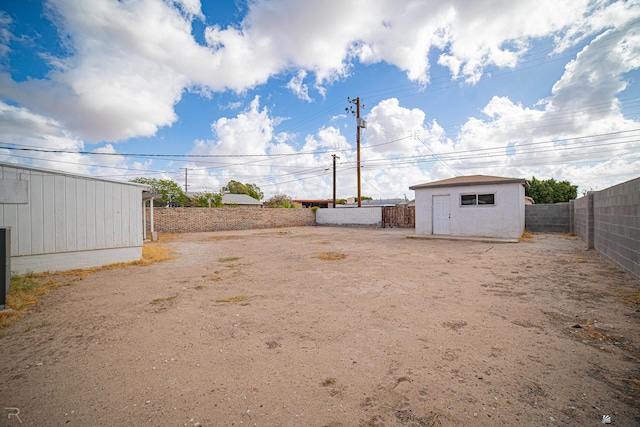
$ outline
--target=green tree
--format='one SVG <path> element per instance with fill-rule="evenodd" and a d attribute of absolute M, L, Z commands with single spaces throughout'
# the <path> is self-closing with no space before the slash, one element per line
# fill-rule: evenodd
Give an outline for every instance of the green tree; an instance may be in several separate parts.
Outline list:
<path fill-rule="evenodd" d="M 192 201 L 196 207 L 223 207 L 222 199 L 222 195 L 220 193 L 206 192 L 198 193 L 191 197 Z"/>
<path fill-rule="evenodd" d="M 578 185 L 572 185 L 567 181 L 555 181 L 555 179 L 539 180 L 533 177 L 528 182 L 530 187 L 525 190 L 525 195 L 533 198 L 536 204 L 549 204 L 563 202 L 567 202 L 576 198 Z"/>
<path fill-rule="evenodd" d="M 298 208 L 301 206 L 294 202 L 291 197 L 283 194 L 279 195 L 275 195 L 271 197 L 271 198 L 264 202 L 264 206 L 268 208 Z"/>
<path fill-rule="evenodd" d="M 263 193 L 257 185 L 248 183 L 244 184 L 240 182 L 234 180 L 230 180 L 222 189 L 223 192 L 227 192 L 233 194 L 246 194 L 255 199 L 260 200 L 264 197 Z"/>
<path fill-rule="evenodd" d="M 178 184 L 171 180 L 163 180 L 155 178 L 151 178 L 138 177 L 129 181 L 132 182 L 149 185 L 152 193 L 163 194 L 161 201 L 165 203 L 174 202 L 178 203 L 181 206 L 187 206 L 189 203 L 189 198 Z"/>

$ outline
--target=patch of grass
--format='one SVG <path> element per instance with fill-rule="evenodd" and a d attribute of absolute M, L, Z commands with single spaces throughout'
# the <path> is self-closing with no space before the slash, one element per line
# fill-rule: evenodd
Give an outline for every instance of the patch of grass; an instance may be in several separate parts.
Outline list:
<path fill-rule="evenodd" d="M 161 303 L 170 301 L 176 298 L 175 294 L 174 296 L 162 297 L 153 299 L 150 303 L 151 304 L 156 305 Z"/>
<path fill-rule="evenodd" d="M 110 264 L 98 267 L 65 271 L 53 273 L 48 272 L 18 276 L 12 276 L 10 290 L 5 305 L 13 310 L 0 313 L 0 330 L 19 320 L 22 316 L 28 313 L 30 309 L 38 304 L 38 296 L 48 293 L 72 281 L 79 280 L 96 271 L 115 269 L 135 265 L 149 265 L 158 262 L 174 259 L 176 254 L 173 249 L 153 243 L 149 244 L 145 243 L 142 248 L 142 258 L 136 261 Z M 158 241 L 170 241 L 176 234 L 168 234 Z M 63 277 L 67 279 L 63 281 L 58 279 Z"/>
<path fill-rule="evenodd" d="M 569 259 L 565 261 L 569 263 L 589 263 L 589 260 L 583 259 Z"/>
<path fill-rule="evenodd" d="M 618 294 L 620 298 L 620 300 L 626 303 L 637 305 L 640 305 L 640 292 L 623 292 Z"/>
<path fill-rule="evenodd" d="M 249 297 L 244 295 L 238 295 L 240 296 L 236 296 L 228 298 L 220 299 L 216 300 L 216 302 L 223 303 L 234 303 L 246 301 L 250 298 Z"/>
<path fill-rule="evenodd" d="M 316 254 L 315 257 L 320 259 L 323 260 L 340 260 L 345 259 L 347 255 L 343 253 L 335 252 L 322 252 Z"/>
<path fill-rule="evenodd" d="M 0 313 L 0 329 L 4 329 L 18 320 L 38 304 L 38 297 L 54 290 L 61 286 L 62 283 L 49 277 L 48 275 L 41 275 L 29 274 L 21 276 L 13 276 L 11 279 L 10 291 L 6 298 L 6 307 L 12 310 Z"/>
<path fill-rule="evenodd" d="M 534 238 L 534 234 L 530 232 L 526 231 L 524 231 L 518 240 L 520 242 L 529 241 L 533 239 Z"/>
<path fill-rule="evenodd" d="M 230 262 L 235 261 L 239 259 L 241 259 L 240 258 L 236 256 L 232 256 L 232 257 L 219 258 L 218 261 L 221 262 Z"/>
<path fill-rule="evenodd" d="M 225 240 L 229 240 L 242 239 L 243 237 L 244 236 L 231 235 L 229 236 L 211 236 L 206 239 L 209 240 L 216 241 Z"/>
<path fill-rule="evenodd" d="M 202 290 L 206 288 L 204 285 L 197 285 L 192 289 L 198 290 Z"/>

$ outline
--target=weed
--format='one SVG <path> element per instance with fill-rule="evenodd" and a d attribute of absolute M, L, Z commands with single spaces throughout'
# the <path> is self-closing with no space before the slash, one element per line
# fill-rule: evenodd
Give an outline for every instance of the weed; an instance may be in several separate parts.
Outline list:
<path fill-rule="evenodd" d="M 524 231 L 518 240 L 520 242 L 533 240 L 534 234 L 530 232 L 526 231 Z"/>
<path fill-rule="evenodd" d="M 220 258 L 217 260 L 220 262 L 230 262 L 235 261 L 241 258 L 237 257 L 238 256 L 232 256 L 234 257 L 230 257 Z"/>
<path fill-rule="evenodd" d="M 333 377 L 328 377 L 330 378 L 326 378 L 322 383 L 322 386 L 327 387 L 327 386 L 335 384 L 337 381 L 337 379 Z"/>
<path fill-rule="evenodd" d="M 156 305 L 161 303 L 170 301 L 176 298 L 176 296 L 170 296 L 166 297 L 156 298 L 149 303 L 155 305 Z"/>
<path fill-rule="evenodd" d="M 231 298 L 220 299 L 216 300 L 216 302 L 223 303 L 233 303 L 246 301 L 250 298 L 248 296 L 240 295 L 239 296 L 229 297 Z"/>
<path fill-rule="evenodd" d="M 333 252 L 323 252 L 316 254 L 316 258 L 318 258 L 322 260 L 340 260 L 345 259 L 347 255 L 343 253 Z"/>
<path fill-rule="evenodd" d="M 201 285 L 197 285 L 192 289 L 198 290 L 202 290 L 206 288 L 205 286 Z"/>
<path fill-rule="evenodd" d="M 566 262 L 571 263 L 588 263 L 589 261 L 585 259 L 568 259 L 570 260 L 566 260 Z"/>

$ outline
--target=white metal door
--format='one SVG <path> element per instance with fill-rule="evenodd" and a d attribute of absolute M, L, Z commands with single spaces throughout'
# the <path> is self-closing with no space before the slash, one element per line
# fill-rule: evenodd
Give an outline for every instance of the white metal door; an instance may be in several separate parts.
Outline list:
<path fill-rule="evenodd" d="M 433 196 L 433 234 L 444 235 L 450 235 L 450 212 L 449 195 L 443 196 Z"/>

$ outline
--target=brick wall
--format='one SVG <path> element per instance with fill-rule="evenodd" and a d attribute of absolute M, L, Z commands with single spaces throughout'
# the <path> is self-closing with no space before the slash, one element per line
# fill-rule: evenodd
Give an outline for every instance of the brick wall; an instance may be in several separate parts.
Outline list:
<path fill-rule="evenodd" d="M 154 230 L 161 233 L 175 233 L 255 229 L 315 225 L 315 213 L 310 209 L 286 209 L 270 208 L 256 209 L 234 208 L 154 208 Z M 147 219 L 147 233 L 150 233 L 150 211 L 147 207 L 146 211 Z"/>
<path fill-rule="evenodd" d="M 570 214 L 569 203 L 557 203 L 555 204 L 538 204 L 525 206 L 525 230 L 533 232 L 570 232 Z"/>

